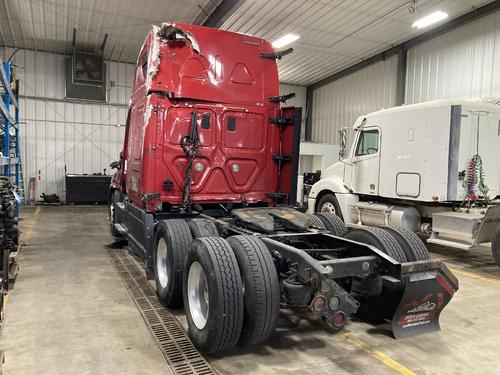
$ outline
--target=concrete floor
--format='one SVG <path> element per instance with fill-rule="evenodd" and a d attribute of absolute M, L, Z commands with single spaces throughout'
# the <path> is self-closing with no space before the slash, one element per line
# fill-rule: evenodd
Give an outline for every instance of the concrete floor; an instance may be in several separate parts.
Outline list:
<path fill-rule="evenodd" d="M 106 224 L 106 212 L 104 207 L 85 207 L 81 206 L 55 207 L 43 206 L 35 210 L 25 209 L 22 214 L 21 228 L 23 232 L 21 238 L 22 247 L 19 256 L 20 269 L 14 288 L 9 295 L 6 307 L 6 320 L 1 333 L 0 348 L 5 351 L 4 374 L 9 375 L 24 374 L 170 374 L 165 361 L 152 340 L 139 312 L 130 297 L 123 283 L 110 262 L 104 246 L 113 241 Z"/>
<path fill-rule="evenodd" d="M 170 372 L 122 282 L 108 259 L 105 246 L 113 241 L 108 231 L 105 206 L 44 207 L 36 210 L 25 209 L 22 214 L 23 246 L 19 258 L 21 268 L 14 290 L 10 293 L 6 307 L 6 321 L 0 336 L 0 349 L 5 351 L 5 374 L 166 374 Z M 494 263 L 488 248 L 470 254 L 440 247 L 431 247 L 433 258 L 445 260 L 460 281 L 460 289 L 441 316 L 442 332 L 397 341 L 391 338 L 383 326 L 377 327 L 361 322 L 350 322 L 345 330 L 335 335 L 328 334 L 320 327 L 292 314 L 282 313 L 277 331 L 266 345 L 250 348 L 239 348 L 226 356 L 207 358 L 220 374 L 277 374 L 286 372 L 292 374 L 392 374 L 491 374 L 500 373 L 500 357 L 497 353 L 500 341 L 500 269 Z M 185 324 L 184 316 L 178 312 L 177 317 Z"/>

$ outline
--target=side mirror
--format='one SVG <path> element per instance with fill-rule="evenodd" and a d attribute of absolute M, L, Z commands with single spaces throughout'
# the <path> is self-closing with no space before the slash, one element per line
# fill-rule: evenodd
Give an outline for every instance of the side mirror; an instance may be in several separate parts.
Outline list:
<path fill-rule="evenodd" d="M 110 168 L 115 169 L 119 169 L 120 167 L 120 162 L 118 161 L 114 161 L 110 163 Z"/>
<path fill-rule="evenodd" d="M 345 159 L 346 155 L 347 141 L 347 129 L 345 128 L 341 128 L 338 132 L 338 143 L 340 147 L 338 157 L 339 155 L 339 160 L 341 160 Z"/>

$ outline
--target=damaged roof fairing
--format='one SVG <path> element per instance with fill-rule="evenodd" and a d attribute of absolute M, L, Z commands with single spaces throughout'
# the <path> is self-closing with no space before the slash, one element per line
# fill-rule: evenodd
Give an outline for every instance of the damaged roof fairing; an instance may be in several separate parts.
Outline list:
<path fill-rule="evenodd" d="M 199 45 L 196 39 L 193 34 L 185 30 L 178 26 L 174 23 L 163 23 L 161 27 L 155 34 L 164 40 L 183 40 L 187 39 L 191 42 L 191 46 L 196 52 L 201 53 Z"/>
<path fill-rule="evenodd" d="M 146 39 L 145 46 L 148 50 L 148 64 L 145 85 L 148 92 L 163 92 L 170 98 L 183 99 L 262 106 L 275 106 L 268 101 L 269 96 L 279 96 L 279 89 L 276 60 L 272 59 L 264 59 L 260 55 L 274 52 L 272 44 L 260 38 L 217 29 L 194 25 L 169 23 L 164 23 L 160 26 L 154 26 Z"/>
<path fill-rule="evenodd" d="M 161 47 L 170 41 L 184 41 L 189 40 L 191 48 L 198 53 L 200 53 L 199 44 L 191 33 L 186 31 L 179 27 L 174 23 L 163 23 L 161 27 L 153 25 L 152 40 L 150 52 L 148 59 L 149 59 L 146 81 L 146 89 L 148 92 L 151 88 L 153 80 L 158 72 L 161 59 Z M 148 95 L 144 119 L 144 128 L 148 125 L 152 110 L 152 106 L 150 102 L 150 98 Z M 147 38 L 146 38 L 143 49 L 147 47 Z M 141 49 L 141 55 L 143 50 Z"/>
<path fill-rule="evenodd" d="M 149 58 L 146 86 L 148 90 L 151 88 L 152 81 L 157 73 L 160 62 L 161 46 L 171 41 L 184 41 L 189 40 L 191 48 L 200 54 L 200 48 L 198 43 L 192 34 L 192 33 L 185 31 L 174 23 L 163 23 L 161 27 L 153 25 L 152 42 L 151 52 Z"/>

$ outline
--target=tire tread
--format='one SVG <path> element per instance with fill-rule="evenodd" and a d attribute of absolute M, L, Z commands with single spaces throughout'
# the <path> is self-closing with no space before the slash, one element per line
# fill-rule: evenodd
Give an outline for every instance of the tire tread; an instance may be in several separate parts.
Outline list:
<path fill-rule="evenodd" d="M 307 222 L 309 227 L 312 227 L 319 230 L 326 230 L 326 228 L 322 221 L 316 215 L 312 214 L 313 215 L 308 215 L 308 220 Z"/>
<path fill-rule="evenodd" d="M 383 251 L 392 258 L 401 263 L 407 262 L 406 256 L 403 250 L 400 245 L 394 237 L 384 230 L 380 228 L 374 227 L 362 226 L 364 227 L 354 229 L 346 233 L 343 237 L 349 238 L 349 233 L 356 231 L 364 231 L 369 233 L 375 237 L 381 243 L 383 247 L 382 251 Z"/>
<path fill-rule="evenodd" d="M 413 257 L 415 261 L 426 260 L 432 259 L 425 245 L 422 241 L 414 232 L 407 228 L 401 227 L 382 227 L 389 233 L 395 232 L 398 234 L 407 242 L 408 246 L 408 250 L 411 251 Z M 408 254 L 406 254 L 408 261 L 412 260 Z"/>
<path fill-rule="evenodd" d="M 168 238 L 170 238 L 171 244 L 169 250 L 172 251 L 173 255 L 176 259 L 176 263 L 177 267 L 174 271 L 174 279 L 175 279 L 172 292 L 170 298 L 166 299 L 159 298 L 162 303 L 171 308 L 179 308 L 183 306 L 183 291 L 182 287 L 183 283 L 184 263 L 192 241 L 191 233 L 187 224 L 183 219 L 170 219 L 161 221 L 158 225 L 163 226 L 168 245 Z M 155 238 L 155 245 L 157 246 L 159 239 Z M 159 233 L 158 228 L 156 233 Z M 156 267 L 156 260 L 155 263 L 154 267 Z"/>
<path fill-rule="evenodd" d="M 224 239 L 216 237 L 205 237 L 198 239 L 206 243 L 214 266 L 214 271 L 216 278 L 220 283 L 221 291 L 223 295 L 222 302 L 223 308 L 223 312 L 221 317 L 222 321 L 221 325 L 222 329 L 210 351 L 215 352 L 223 351 L 234 347 L 237 343 L 241 333 L 243 322 L 243 305 L 242 284 L 237 261 L 230 246 Z"/>
<path fill-rule="evenodd" d="M 248 271 L 255 291 L 255 301 L 245 300 L 245 308 L 246 312 L 243 330 L 240 340 L 240 344 L 245 345 L 255 345 L 267 339 L 274 331 L 279 314 L 280 304 L 280 296 L 279 281 L 273 260 L 265 244 L 257 237 L 245 235 L 237 235 L 228 238 L 228 242 L 232 247 L 238 261 L 241 273 L 243 273 L 243 266 Z M 253 314 L 250 320 L 248 316 L 249 312 Z M 251 285 L 246 285 L 245 288 L 251 287 Z"/>
<path fill-rule="evenodd" d="M 218 237 L 219 235 L 218 230 L 215 224 L 211 221 L 207 219 L 200 218 L 196 218 L 188 221 L 188 225 L 191 232 L 193 238 L 210 237 Z"/>
<path fill-rule="evenodd" d="M 342 219 L 335 214 L 331 213 L 315 213 L 314 215 L 319 218 L 327 230 L 331 232 L 336 236 L 342 237 L 347 231 L 347 229 Z"/>

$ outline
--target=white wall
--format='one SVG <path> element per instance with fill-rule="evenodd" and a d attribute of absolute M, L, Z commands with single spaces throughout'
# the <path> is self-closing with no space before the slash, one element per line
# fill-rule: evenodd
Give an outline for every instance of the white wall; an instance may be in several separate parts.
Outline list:
<path fill-rule="evenodd" d="M 295 98 L 292 99 L 286 102 L 284 105 L 289 106 L 302 107 L 301 135 L 301 140 L 305 139 L 305 130 L 306 108 L 306 86 L 301 86 L 286 84 L 280 84 L 280 89 L 281 95 L 285 95 L 291 93 L 295 93 Z"/>
<path fill-rule="evenodd" d="M 117 124 L 125 125 L 133 65 L 113 62 L 107 62 L 108 95 L 109 104 L 100 104 L 70 101 L 64 99 L 65 88 L 64 55 L 30 50 L 19 50 L 12 60 L 17 67 L 16 74 L 20 81 L 20 121 L 22 166 L 26 193 L 30 177 L 36 177 L 36 198 L 43 192 L 48 194 L 55 193 L 65 200 L 65 170 L 69 173 L 91 173 L 102 172 L 104 168 L 109 168 L 109 163 L 117 158 L 121 149 L 124 133 L 124 126 L 117 127 Z M 0 47 L 0 56 L 6 61 L 14 50 Z M 113 86 L 109 85 L 112 80 Z"/>
<path fill-rule="evenodd" d="M 300 156 L 299 161 L 298 174 L 301 175 L 306 172 L 315 172 L 318 170 L 322 170 L 322 171 L 338 160 L 339 147 L 336 145 L 319 143 L 309 142 L 300 142 Z"/>
<path fill-rule="evenodd" d="M 312 126 L 312 141 L 316 142 L 336 144 L 338 130 L 343 127 L 352 128 L 354 122 L 360 115 L 396 105 L 396 89 L 397 57 L 395 56 L 387 60 L 375 64 L 317 89 L 313 93 Z M 348 145 L 352 139 L 348 137 Z M 348 132 L 349 137 L 352 132 Z"/>
<path fill-rule="evenodd" d="M 408 51 L 406 102 L 408 104 L 445 98 L 461 98 L 500 97 L 500 11 L 454 30 Z"/>

